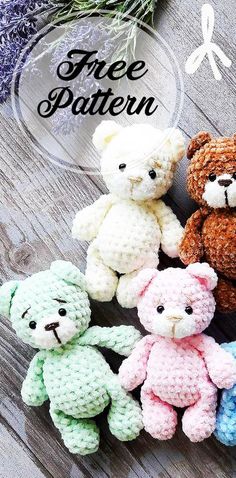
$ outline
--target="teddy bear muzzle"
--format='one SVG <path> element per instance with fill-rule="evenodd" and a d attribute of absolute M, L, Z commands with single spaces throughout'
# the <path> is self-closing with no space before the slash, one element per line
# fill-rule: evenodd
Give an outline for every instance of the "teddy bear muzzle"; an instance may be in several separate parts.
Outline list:
<path fill-rule="evenodd" d="M 193 318 L 189 313 L 184 311 L 185 310 L 180 310 L 176 308 L 169 308 L 162 311 L 164 312 L 159 313 L 153 322 L 153 333 L 171 338 L 179 339 L 189 335 L 189 334 L 195 326 L 195 322 Z"/>
<path fill-rule="evenodd" d="M 46 317 L 45 317 L 38 321 L 35 328 L 32 332 L 32 335 L 35 341 L 36 346 L 40 348 L 47 349 L 55 348 L 65 344 L 75 335 L 77 331 L 75 322 L 70 319 L 66 317 L 60 317 L 56 314 Z"/>
<path fill-rule="evenodd" d="M 183 314 L 179 311 L 174 309 L 170 309 L 165 311 L 163 315 L 163 318 L 166 322 L 166 329 L 168 336 L 173 337 L 178 336 L 178 329 L 180 324 L 183 320 L 184 318 Z"/>
<path fill-rule="evenodd" d="M 217 208 L 236 207 L 236 180 L 234 179 L 234 175 L 226 174 L 222 174 L 218 176 L 215 174 L 210 174 L 208 182 L 205 184 L 205 188 L 203 198 L 207 203 L 210 207 Z"/>

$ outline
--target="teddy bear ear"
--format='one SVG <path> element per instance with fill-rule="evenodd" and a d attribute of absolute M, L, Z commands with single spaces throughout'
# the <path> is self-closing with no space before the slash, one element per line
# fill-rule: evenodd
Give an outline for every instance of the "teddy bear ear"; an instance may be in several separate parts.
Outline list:
<path fill-rule="evenodd" d="M 86 282 L 85 277 L 77 267 L 75 266 L 70 262 L 68 261 L 58 260 L 51 263 L 50 271 L 60 279 L 62 279 L 72 284 L 79 286 L 82 290 L 86 291 Z"/>
<path fill-rule="evenodd" d="M 155 269 L 147 268 L 140 271 L 138 275 L 133 279 L 131 284 L 132 292 L 137 299 L 137 300 L 144 295 L 152 281 L 157 275 L 158 273 L 157 269 Z"/>
<path fill-rule="evenodd" d="M 192 159 L 192 158 L 196 152 L 197 151 L 206 144 L 212 140 L 212 137 L 210 133 L 203 131 L 201 131 L 191 139 L 188 145 L 186 154 L 188 159 Z"/>
<path fill-rule="evenodd" d="M 213 268 L 210 267 L 208 263 L 193 263 L 195 264 L 190 264 L 186 269 L 190 275 L 194 277 L 208 290 L 212 290 L 216 287 L 218 279 L 216 274 Z"/>
<path fill-rule="evenodd" d="M 167 138 L 165 144 L 165 145 L 171 149 L 172 159 L 173 157 L 173 162 L 176 163 L 182 159 L 184 155 L 185 151 L 185 141 L 183 136 L 180 130 L 175 128 L 168 128 L 165 132 L 165 137 L 167 134 Z"/>
<path fill-rule="evenodd" d="M 10 318 L 10 312 L 12 300 L 19 284 L 19 281 L 12 281 L 14 280 L 7 282 L 0 287 L 0 314 L 5 317 Z"/>
<path fill-rule="evenodd" d="M 94 132 L 92 140 L 94 145 L 98 151 L 102 152 L 116 135 L 122 130 L 122 126 L 121 126 L 114 121 L 110 120 L 105 121 L 104 119 L 97 127 Z"/>

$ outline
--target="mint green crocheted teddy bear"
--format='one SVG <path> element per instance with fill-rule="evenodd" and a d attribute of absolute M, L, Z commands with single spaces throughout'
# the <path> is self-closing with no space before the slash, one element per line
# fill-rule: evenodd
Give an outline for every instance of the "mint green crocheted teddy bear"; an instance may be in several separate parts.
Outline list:
<path fill-rule="evenodd" d="M 83 455 L 95 452 L 99 446 L 99 431 L 93 418 L 102 412 L 111 400 L 108 420 L 111 433 L 122 441 L 131 440 L 137 437 L 142 427 L 142 417 L 139 405 L 131 396 L 122 389 L 117 377 L 111 370 L 100 351 L 96 350 L 96 345 L 109 348 L 122 355 L 128 356 L 140 338 L 139 332 L 133 326 L 105 327 L 94 326 L 88 329 L 90 318 L 90 306 L 85 286 L 85 278 L 78 268 L 66 261 L 54 261 L 49 270 L 37 273 L 22 281 L 9 281 L 0 288 L 0 313 L 10 319 L 17 334 L 24 342 L 39 349 L 32 361 L 22 388 L 22 398 L 27 405 L 40 406 L 49 398 L 50 402 L 50 414 L 55 425 L 60 431 L 65 444 L 71 452 Z"/>

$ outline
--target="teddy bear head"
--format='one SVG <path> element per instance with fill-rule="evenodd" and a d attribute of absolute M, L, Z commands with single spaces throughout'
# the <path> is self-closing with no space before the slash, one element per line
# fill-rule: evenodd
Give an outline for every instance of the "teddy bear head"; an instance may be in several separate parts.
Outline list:
<path fill-rule="evenodd" d="M 54 349 L 62 346 L 72 339 L 75 335 L 79 336 L 87 329 L 90 321 L 90 306 L 87 294 L 85 288 L 85 279 L 82 273 L 74 265 L 69 262 L 59 260 L 52 263 L 50 269 L 37 273 L 26 279 L 21 281 L 10 281 L 4 284 L 0 289 L 0 313 L 10 319 L 17 334 L 24 342 L 36 348 L 43 349 Z"/>
<path fill-rule="evenodd" d="M 232 208 L 236 206 L 236 135 L 230 138 L 222 137 L 216 139 L 206 132 L 199 132 L 196 136 L 192 138 L 188 146 L 187 152 L 187 156 L 190 160 L 190 164 L 188 168 L 187 185 L 189 193 L 194 200 L 201 206 L 207 206 L 211 208 Z"/>
<path fill-rule="evenodd" d="M 184 140 L 180 131 L 176 129 L 167 129 L 162 131 L 148 124 L 135 124 L 126 127 L 122 127 L 113 121 L 102 121 L 100 125 L 97 127 L 93 136 L 93 142 L 95 146 L 101 153 L 101 173 L 110 192 L 122 199 L 131 199 L 139 201 L 143 201 L 155 198 L 159 198 L 166 193 L 172 184 L 174 171 L 177 163 L 184 155 Z"/>
<path fill-rule="evenodd" d="M 139 273 L 133 281 L 133 288 L 137 298 L 138 315 L 141 322 L 147 331 L 165 337 L 180 339 L 202 332 L 209 324 L 214 315 L 215 307 L 215 301 L 212 292 L 217 283 L 217 277 L 213 269 L 206 263 L 196 263 L 189 265 L 186 269 L 174 268 L 169 268 L 163 271 L 159 271 L 155 269 L 145 269 Z"/>

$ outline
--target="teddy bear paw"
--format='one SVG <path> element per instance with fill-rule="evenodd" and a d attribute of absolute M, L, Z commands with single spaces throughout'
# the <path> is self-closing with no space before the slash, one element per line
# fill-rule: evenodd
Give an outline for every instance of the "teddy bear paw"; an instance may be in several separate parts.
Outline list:
<path fill-rule="evenodd" d="M 143 412 L 143 416 L 144 426 L 145 430 L 154 438 L 161 440 L 167 440 L 172 438 L 175 433 L 176 428 L 177 424 L 177 415 L 175 411 L 171 408 L 165 408 L 165 410 L 160 410 L 158 406 L 155 410 L 152 406 L 152 410 L 148 411 L 147 410 Z"/>
<path fill-rule="evenodd" d="M 118 278 L 112 273 L 107 279 L 104 275 L 102 278 L 101 274 L 98 278 L 96 275 L 93 277 L 86 275 L 87 290 L 89 295 L 91 298 L 100 302 L 110 302 L 113 298 L 115 294 L 118 282 Z"/>
<path fill-rule="evenodd" d="M 142 414 L 141 409 L 137 401 L 136 401 L 128 394 L 123 401 L 115 403 L 114 401 L 112 404 L 108 415 L 108 419 L 109 427 L 111 432 L 118 440 L 123 441 L 130 441 L 136 438 L 139 434 L 143 427 Z"/>
<path fill-rule="evenodd" d="M 203 412 L 201 413 L 196 410 L 191 409 L 187 409 L 183 416 L 182 421 L 183 430 L 186 436 L 193 442 L 199 442 L 211 436 L 215 428 L 215 413 L 210 413 L 208 414 Z"/>
<path fill-rule="evenodd" d="M 94 422 L 87 420 L 83 421 L 81 420 L 73 426 L 69 427 L 62 433 L 62 437 L 66 447 L 68 448 L 70 452 L 74 454 L 78 454 L 84 456 L 93 453 L 97 451 L 99 447 L 99 431 Z"/>

